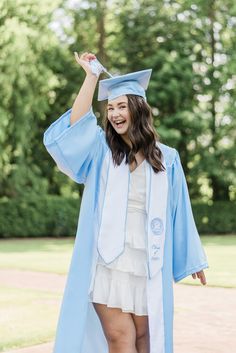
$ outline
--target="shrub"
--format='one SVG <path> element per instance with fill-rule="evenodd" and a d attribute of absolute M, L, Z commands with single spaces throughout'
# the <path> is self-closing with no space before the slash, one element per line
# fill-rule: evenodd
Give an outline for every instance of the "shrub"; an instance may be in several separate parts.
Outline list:
<path fill-rule="evenodd" d="M 0 237 L 28 237 L 51 236 L 59 237 L 64 236 L 74 235 L 76 231 L 77 221 L 79 213 L 80 204 L 80 200 L 71 198 L 66 198 L 54 195 L 46 195 L 48 196 L 36 197 L 32 197 L 4 200 L 0 200 Z"/>
<path fill-rule="evenodd" d="M 199 233 L 204 234 L 223 234 L 236 233 L 236 202 L 218 201 L 210 205 L 199 203 L 193 203 L 193 212 Z"/>
<path fill-rule="evenodd" d="M 0 199 L 0 237 L 38 237 L 47 236 L 51 237 L 74 236 L 76 232 L 77 223 L 80 206 L 80 199 L 68 198 L 60 196 L 50 195 L 34 197 L 35 196 L 12 199 Z M 200 234 L 223 234 L 236 233 L 236 203 L 230 202 L 224 202 L 220 201 L 210 205 L 197 202 L 193 202 L 193 212 L 197 227 Z"/>

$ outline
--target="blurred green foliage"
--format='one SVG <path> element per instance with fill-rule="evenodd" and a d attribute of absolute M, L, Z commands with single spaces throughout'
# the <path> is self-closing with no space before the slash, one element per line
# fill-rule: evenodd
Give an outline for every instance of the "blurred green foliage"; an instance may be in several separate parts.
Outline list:
<path fill-rule="evenodd" d="M 76 233 L 76 229 L 80 206 L 80 199 L 51 195 L 39 196 L 18 198 L 13 200 L 0 200 L 0 237 L 6 238 L 13 237 L 38 237 L 43 236 L 48 237 L 52 236 L 54 237 L 71 236 Z M 236 204 L 225 201 L 217 201 L 210 205 L 193 201 L 193 212 L 197 227 L 200 234 L 226 234 L 235 233 L 236 227 L 236 221 L 235 217 L 236 211 Z"/>
<path fill-rule="evenodd" d="M 75 184 L 59 172 L 42 144 L 43 132 L 59 116 L 70 107 L 83 80 L 84 74 L 74 61 L 73 51 L 92 51 L 113 74 L 151 68 L 153 72 L 147 98 L 152 108 L 156 127 L 162 142 L 178 149 L 180 153 L 192 199 L 203 201 L 235 201 L 235 167 L 236 65 L 236 5 L 234 0 L 198 0 L 194 1 L 184 0 L 173 1 L 167 0 L 125 0 L 115 1 L 97 0 L 75 1 L 47 0 L 40 2 L 33 0 L 3 0 L 0 4 L 0 46 L 1 50 L 0 65 L 1 74 L 0 79 L 1 100 L 0 107 L 0 197 L 11 199 L 28 195 L 33 198 L 37 195 L 55 194 L 69 197 L 82 195 L 83 187 Z M 94 110 L 99 118 L 103 115 L 104 105 L 94 101 Z"/>
<path fill-rule="evenodd" d="M 76 234 L 76 228 L 80 206 L 80 200 L 73 198 L 67 198 L 56 195 L 37 196 L 33 195 L 20 198 L 10 199 L 6 200 L 2 199 L 0 201 L 0 237 L 8 238 L 9 237 L 28 237 L 51 236 L 57 237 L 64 236 L 70 236 Z"/>

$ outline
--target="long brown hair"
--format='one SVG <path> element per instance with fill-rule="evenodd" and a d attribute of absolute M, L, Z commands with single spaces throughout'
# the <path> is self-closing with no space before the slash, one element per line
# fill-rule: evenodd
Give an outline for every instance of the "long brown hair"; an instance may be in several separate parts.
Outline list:
<path fill-rule="evenodd" d="M 133 161 L 137 165 L 135 154 L 140 151 L 156 173 L 165 169 L 161 161 L 162 155 L 161 151 L 156 143 L 160 139 L 153 125 L 153 119 L 151 109 L 143 97 L 135 95 L 127 94 L 128 102 L 128 107 L 131 119 L 131 123 L 127 133 L 128 137 L 131 142 L 132 147 L 130 147 L 114 129 L 111 124 L 106 114 L 103 124 L 104 126 L 107 143 L 111 150 L 113 161 L 115 165 L 120 165 L 125 156 L 126 158 L 125 162 L 131 164 Z"/>

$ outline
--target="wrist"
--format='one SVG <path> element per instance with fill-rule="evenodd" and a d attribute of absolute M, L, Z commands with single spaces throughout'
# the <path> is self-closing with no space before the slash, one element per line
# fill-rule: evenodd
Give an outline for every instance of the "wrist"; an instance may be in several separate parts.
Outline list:
<path fill-rule="evenodd" d="M 93 81 L 97 81 L 99 77 L 98 78 L 95 74 L 87 72 L 86 73 L 86 79 L 93 80 Z"/>

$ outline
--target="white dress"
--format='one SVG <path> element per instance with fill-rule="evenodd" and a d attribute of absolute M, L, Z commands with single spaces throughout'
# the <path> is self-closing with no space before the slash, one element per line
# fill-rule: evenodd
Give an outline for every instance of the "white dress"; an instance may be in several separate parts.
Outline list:
<path fill-rule="evenodd" d="M 99 255 L 96 267 L 96 271 L 92 289 L 90 292 L 90 300 L 95 303 L 105 304 L 109 307 L 119 308 L 124 312 L 129 312 L 138 315 L 147 315 L 146 290 L 147 264 L 147 258 L 145 230 L 146 214 L 145 204 L 146 196 L 145 159 L 134 171 L 130 173 L 130 184 L 129 188 L 125 247 L 122 254 L 110 264 L 106 264 Z"/>

